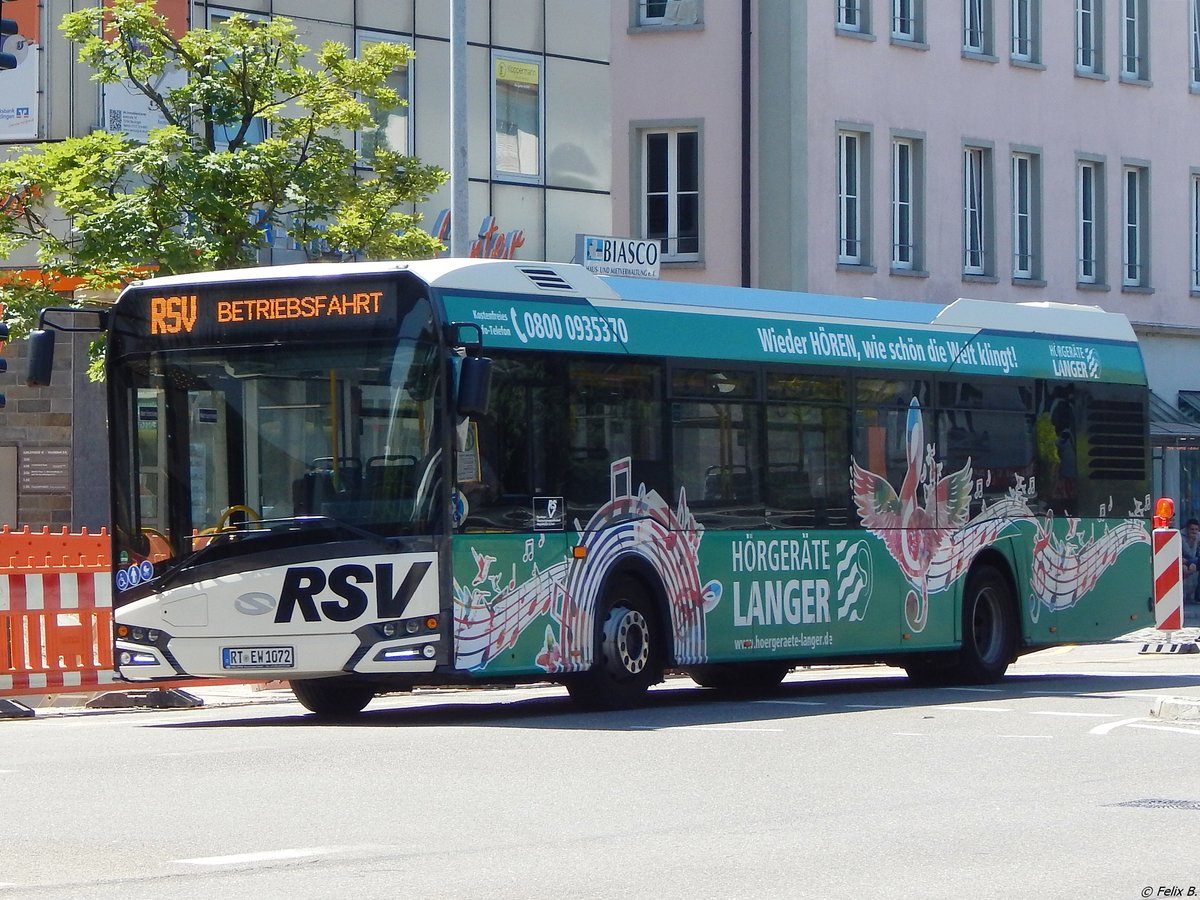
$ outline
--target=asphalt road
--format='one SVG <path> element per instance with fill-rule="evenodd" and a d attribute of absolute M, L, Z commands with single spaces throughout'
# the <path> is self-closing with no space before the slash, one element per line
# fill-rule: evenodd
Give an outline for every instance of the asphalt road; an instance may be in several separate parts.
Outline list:
<path fill-rule="evenodd" d="M 282 692 L 261 692 L 250 702 L 213 690 L 210 707 L 192 710 L 64 713 L 0 722 L 0 788 L 6 819 L 0 838 L 0 898 L 539 897 L 1127 897 L 1200 895 L 1200 783 L 1195 774 L 1200 725 L 1150 715 L 1157 699 L 1180 696 L 1200 705 L 1200 655 L 1139 654 L 1135 643 L 1054 649 L 1021 660 L 1002 684 L 974 689 L 916 689 L 898 671 L 882 667 L 802 670 L 768 699 L 729 701 L 678 679 L 654 691 L 647 707 L 629 712 L 580 714 L 558 688 L 426 693 L 378 698 L 354 725 L 320 725 Z"/>

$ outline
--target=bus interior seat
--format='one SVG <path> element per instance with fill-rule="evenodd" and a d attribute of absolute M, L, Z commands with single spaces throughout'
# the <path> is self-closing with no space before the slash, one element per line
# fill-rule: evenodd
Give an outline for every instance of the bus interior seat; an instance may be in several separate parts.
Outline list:
<path fill-rule="evenodd" d="M 364 479 L 364 491 L 369 499 L 396 499 L 410 496 L 413 490 L 417 464 L 416 456 L 403 454 L 374 455 L 368 459 Z"/>
<path fill-rule="evenodd" d="M 753 474 L 746 465 L 733 465 L 731 466 L 710 466 L 706 472 L 704 485 L 704 497 L 705 501 L 736 502 L 753 502 L 756 498 L 756 493 Z"/>
<path fill-rule="evenodd" d="M 292 488 L 294 515 L 322 515 L 327 504 L 356 495 L 362 486 L 363 478 L 361 462 L 355 457 L 340 457 L 335 468 L 333 457 L 313 459 L 304 475 L 293 481 Z"/>

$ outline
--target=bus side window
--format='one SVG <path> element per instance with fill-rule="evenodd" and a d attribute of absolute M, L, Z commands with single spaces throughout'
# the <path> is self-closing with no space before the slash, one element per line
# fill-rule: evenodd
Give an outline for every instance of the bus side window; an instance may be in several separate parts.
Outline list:
<path fill-rule="evenodd" d="M 565 499 L 571 517 L 586 523 L 598 509 L 612 499 L 612 465 L 625 458 L 631 459 L 629 490 L 635 494 L 643 483 L 647 490 L 656 490 L 664 497 L 670 497 L 663 458 L 662 398 L 663 377 L 661 365 L 608 359 L 578 359 L 570 362 L 567 416 L 569 451 L 567 455 L 566 493 Z"/>
<path fill-rule="evenodd" d="M 563 497 L 567 462 L 562 410 L 566 409 L 566 377 L 562 361 L 553 358 L 507 357 L 497 352 L 493 357 L 491 400 L 487 414 L 471 420 L 477 428 L 478 480 L 457 483 L 470 508 L 462 526 L 465 530 L 520 531 L 532 528 L 534 497 Z"/>

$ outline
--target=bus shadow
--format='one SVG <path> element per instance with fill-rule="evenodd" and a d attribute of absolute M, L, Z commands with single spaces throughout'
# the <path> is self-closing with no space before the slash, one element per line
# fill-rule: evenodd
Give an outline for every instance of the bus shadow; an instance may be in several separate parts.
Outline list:
<path fill-rule="evenodd" d="M 263 716 L 156 723 L 150 727 L 174 729 L 301 727 L 375 728 L 461 726 L 563 730 L 650 731 L 688 727 L 743 726 L 886 709 L 915 710 L 1043 697 L 1092 700 L 1099 704 L 1136 693 L 1188 690 L 1200 702 L 1200 675 L 1029 674 L 1011 675 L 999 683 L 980 687 L 925 687 L 912 685 L 903 674 L 887 675 L 806 678 L 794 676 L 771 693 L 749 696 L 731 695 L 695 686 L 688 679 L 673 679 L 649 693 L 643 706 L 620 711 L 588 711 L 577 707 L 564 692 L 506 700 L 497 691 L 494 703 L 480 697 L 483 692 L 471 691 L 472 700 L 457 699 L 462 694 L 448 694 L 444 700 L 418 695 L 386 695 L 375 700 L 362 714 L 342 720 L 322 720 L 304 711 Z"/>

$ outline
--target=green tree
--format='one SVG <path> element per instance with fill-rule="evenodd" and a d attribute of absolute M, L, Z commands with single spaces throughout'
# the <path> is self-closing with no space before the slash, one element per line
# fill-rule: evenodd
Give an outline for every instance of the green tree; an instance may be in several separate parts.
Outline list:
<path fill-rule="evenodd" d="M 59 26 L 103 85 L 126 82 L 146 96 L 168 123 L 140 142 L 102 131 L 36 147 L 0 163 L 0 259 L 29 243 L 36 247 L 41 283 L 0 282 L 0 296 L 13 335 L 21 336 L 35 326 L 39 308 L 63 302 L 52 290 L 58 275 L 79 278 L 90 291 L 108 293 L 147 271 L 170 274 L 253 265 L 268 228 L 282 230 L 321 258 L 422 258 L 444 249 L 409 210 L 447 180 L 445 171 L 371 143 L 368 173 L 355 169 L 356 152 L 346 141 L 355 131 L 372 128 L 375 116 L 403 102 L 385 83 L 389 73 L 412 58 L 412 50 L 401 44 L 374 43 L 354 59 L 346 46 L 331 42 L 312 52 L 297 40 L 294 25 L 284 17 L 261 23 L 238 13 L 211 29 L 194 29 L 177 36 L 149 0 L 113 0 L 110 4 L 67 14 Z M 269 136 L 258 142 L 247 139 L 262 121 Z"/>

